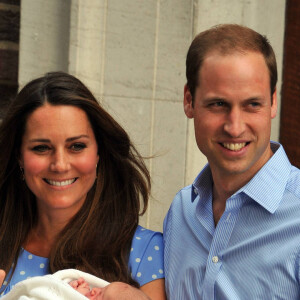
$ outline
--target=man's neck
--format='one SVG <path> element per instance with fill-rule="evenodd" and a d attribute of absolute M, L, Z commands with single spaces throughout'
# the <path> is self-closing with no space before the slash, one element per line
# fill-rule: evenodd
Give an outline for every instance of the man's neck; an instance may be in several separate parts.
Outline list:
<path fill-rule="evenodd" d="M 251 178 L 246 177 L 240 174 L 229 176 L 224 176 L 216 174 L 213 174 L 213 188 L 212 201 L 214 220 L 216 226 L 219 220 L 225 211 L 227 199 L 231 197 L 231 196 L 248 182 Z"/>

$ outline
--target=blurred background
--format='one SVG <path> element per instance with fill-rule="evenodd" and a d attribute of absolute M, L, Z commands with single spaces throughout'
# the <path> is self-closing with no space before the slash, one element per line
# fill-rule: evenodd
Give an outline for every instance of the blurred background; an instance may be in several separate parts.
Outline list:
<path fill-rule="evenodd" d="M 148 211 L 141 219 L 141 225 L 156 230 L 162 230 L 163 219 L 176 192 L 184 186 L 192 183 L 195 177 L 207 161 L 200 153 L 195 143 L 192 121 L 187 120 L 182 109 L 183 89 L 185 82 L 185 58 L 189 45 L 196 34 L 214 25 L 222 23 L 236 23 L 248 26 L 268 37 L 276 53 L 279 75 L 278 88 L 279 102 L 279 113 L 273 122 L 271 139 L 282 142 L 293 164 L 300 166 L 300 1 L 294 0 L 119 0 L 0 0 L 0 117 L 4 116 L 8 104 L 22 86 L 32 79 L 51 71 L 65 71 L 77 76 L 91 89 L 99 101 L 128 132 L 136 146 L 143 156 L 155 156 L 146 161 L 151 173 L 153 185 L 152 195 Z"/>

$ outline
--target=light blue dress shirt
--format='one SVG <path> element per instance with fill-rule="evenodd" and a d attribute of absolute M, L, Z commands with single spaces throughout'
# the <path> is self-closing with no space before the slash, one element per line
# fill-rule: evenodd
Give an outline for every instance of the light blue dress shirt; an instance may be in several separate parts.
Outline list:
<path fill-rule="evenodd" d="M 166 287 L 168 298 L 172 300 L 181 299 L 223 300 L 246 299 L 300 299 L 300 184 L 300 170 L 291 165 L 282 146 L 276 143 L 270 143 L 274 154 L 270 159 L 250 181 L 227 200 L 225 211 L 215 228 L 212 209 L 212 178 L 208 164 L 198 176 L 192 185 L 184 188 L 177 194 L 164 221 L 165 265 Z"/>

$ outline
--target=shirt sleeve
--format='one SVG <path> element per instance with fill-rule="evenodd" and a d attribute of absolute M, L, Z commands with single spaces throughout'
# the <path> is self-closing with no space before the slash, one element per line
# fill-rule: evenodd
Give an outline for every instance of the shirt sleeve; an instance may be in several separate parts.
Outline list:
<path fill-rule="evenodd" d="M 145 284 L 154 280 L 164 278 L 164 272 L 163 249 L 163 238 L 161 232 L 156 232 L 143 228 L 139 225 L 133 238 L 129 261 L 129 268 L 131 272 L 133 279 L 137 281 L 141 286 Z"/>

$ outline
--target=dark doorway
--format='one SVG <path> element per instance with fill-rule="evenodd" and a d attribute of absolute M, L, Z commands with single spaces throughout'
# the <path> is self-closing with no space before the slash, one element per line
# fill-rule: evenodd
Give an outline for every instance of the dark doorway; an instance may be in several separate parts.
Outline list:
<path fill-rule="evenodd" d="M 18 90 L 18 86 L 19 44 L 20 20 L 20 0 L 0 0 L 0 73 L 0 118 L 3 117 L 10 101 L 16 94 Z"/>
<path fill-rule="evenodd" d="M 292 164 L 300 168 L 300 0 L 286 0 L 286 15 L 285 36 L 284 51 L 283 74 L 283 79 L 281 103 L 280 137 L 280 141 L 283 145 L 288 156 Z"/>

